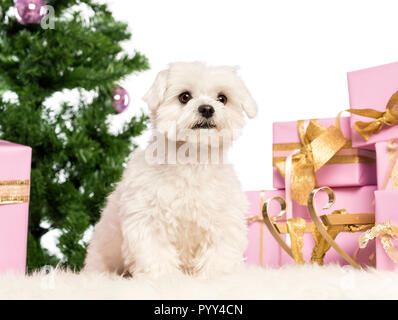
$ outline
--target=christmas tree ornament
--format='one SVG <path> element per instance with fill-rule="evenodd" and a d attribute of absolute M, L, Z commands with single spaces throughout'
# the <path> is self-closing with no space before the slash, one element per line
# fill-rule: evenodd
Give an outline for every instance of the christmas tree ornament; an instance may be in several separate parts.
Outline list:
<path fill-rule="evenodd" d="M 15 2 L 16 16 L 17 20 L 22 24 L 39 24 L 44 17 L 47 13 L 47 9 L 46 7 L 47 3 L 43 0 L 18 0 Z"/>
<path fill-rule="evenodd" d="M 113 95 L 114 106 L 115 110 L 119 113 L 121 113 L 126 110 L 129 105 L 130 101 L 130 98 L 127 90 L 121 87 L 119 87 L 115 89 Z"/>

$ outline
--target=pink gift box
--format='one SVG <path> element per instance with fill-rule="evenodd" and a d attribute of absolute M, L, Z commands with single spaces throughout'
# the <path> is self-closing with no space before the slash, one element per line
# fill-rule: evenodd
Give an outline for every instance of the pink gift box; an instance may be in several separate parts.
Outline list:
<path fill-rule="evenodd" d="M 376 175 L 375 152 L 372 150 L 361 149 L 349 147 L 344 147 L 335 155 L 339 158 L 345 160 L 342 162 L 355 161 L 351 163 L 328 163 L 321 168 L 316 173 L 316 179 L 319 186 L 340 187 L 376 185 Z M 300 143 L 300 139 L 296 121 L 290 122 L 277 122 L 273 124 L 273 159 L 287 157 L 292 150 L 281 150 L 283 149 L 289 149 L 292 143 Z M 273 187 L 277 189 L 285 189 L 285 180 L 274 165 L 273 170 Z M 351 139 L 350 117 L 341 117 L 341 129 L 343 134 L 348 141 Z M 335 118 L 330 118 L 326 119 L 318 119 L 318 123 L 325 128 L 335 125 Z M 351 160 L 353 158 L 356 160 Z"/>
<path fill-rule="evenodd" d="M 28 198 L 23 200 L 14 196 L 20 196 L 22 191 L 25 198 L 29 193 L 29 185 L 31 165 L 31 148 L 1 140 L 0 141 L 0 273 L 11 271 L 17 273 L 25 273 L 26 261 L 27 239 L 28 217 L 28 208 L 29 210 Z M 11 201 L 12 196 L 12 202 L 19 201 L 23 203 L 3 204 Z"/>
<path fill-rule="evenodd" d="M 249 230 L 248 234 L 249 244 L 245 254 L 247 263 L 261 265 L 269 267 L 276 267 L 288 264 L 294 263 L 294 261 L 278 244 L 272 236 L 263 222 L 257 221 L 248 223 Z M 317 195 L 316 201 L 316 205 L 319 215 L 329 214 L 338 209 L 345 209 L 350 213 L 369 213 L 374 212 L 374 192 L 377 186 L 363 186 L 365 187 L 338 188 L 334 188 L 336 199 L 335 203 L 330 209 L 324 210 L 320 209 L 329 201 L 326 193 L 322 192 Z M 352 233 L 342 232 L 337 236 L 336 241 L 347 254 L 353 256 L 358 247 L 358 239 L 361 233 Z M 250 208 L 247 217 L 252 217 L 260 214 L 260 191 L 245 192 L 250 202 Z M 310 261 L 314 242 L 311 234 L 307 232 L 304 236 L 304 241 L 303 256 L 305 261 Z M 325 254 L 324 263 L 338 263 L 342 265 L 349 264 L 332 248 Z M 304 217 L 309 223 L 311 221 L 307 206 L 301 206 L 293 201 L 293 217 Z M 375 243 L 370 243 L 366 249 L 360 251 L 358 262 L 361 264 L 368 264 L 368 259 L 375 250 Z M 265 191 L 265 200 L 275 196 L 284 196 L 284 190 L 275 190 L 271 191 Z M 270 215 L 276 215 L 279 211 L 279 205 L 276 201 L 272 203 L 270 210 Z M 262 260 L 260 260 L 260 230 L 262 224 L 263 229 Z M 283 239 L 287 236 L 281 235 Z"/>
<path fill-rule="evenodd" d="M 368 108 L 384 112 L 387 104 L 392 95 L 398 90 L 398 62 L 347 73 L 350 104 L 351 109 L 366 109 Z M 355 147 L 364 147 L 373 148 L 375 143 L 389 140 L 389 139 L 398 137 L 398 126 L 384 126 L 380 132 L 371 136 L 368 142 L 356 132 L 353 126 L 355 122 L 359 121 L 368 122 L 376 120 L 374 119 L 353 114 L 351 115 L 352 145 Z"/>
<path fill-rule="evenodd" d="M 388 190 L 398 190 L 398 164 L 396 160 L 398 154 L 396 150 L 388 150 L 388 142 L 380 142 L 375 145 L 376 150 L 377 166 L 377 175 L 378 189 L 381 190 L 383 189 Z M 392 172 L 390 172 L 390 166 L 393 165 Z M 396 140 L 394 144 L 398 144 Z"/>
<path fill-rule="evenodd" d="M 390 220 L 392 224 L 396 226 L 398 225 L 398 216 L 397 212 L 398 200 L 398 191 L 394 190 L 388 190 L 380 191 L 380 190 L 375 192 L 375 202 L 376 206 L 375 221 L 377 223 L 384 223 Z M 376 268 L 382 270 L 394 270 L 398 269 L 398 268 L 390 258 L 389 258 L 384 249 L 379 238 L 376 238 Z M 398 248 L 398 241 L 394 241 L 395 248 Z M 373 241 L 368 243 L 373 244 Z"/>
<path fill-rule="evenodd" d="M 260 265 L 266 267 L 276 268 L 280 266 L 280 260 L 281 250 L 279 245 L 270 233 L 265 225 L 262 221 L 256 221 L 252 222 L 248 222 L 248 236 L 249 244 L 245 254 L 246 263 Z M 260 197 L 261 191 L 247 191 L 246 195 L 250 203 L 248 212 L 247 213 L 247 217 L 261 216 L 261 212 Z M 265 200 L 275 196 L 284 196 L 284 190 L 274 190 L 272 191 L 263 191 Z M 276 203 L 272 205 L 271 211 L 276 213 L 278 210 L 278 206 Z M 261 242 L 261 234 L 263 234 Z"/>

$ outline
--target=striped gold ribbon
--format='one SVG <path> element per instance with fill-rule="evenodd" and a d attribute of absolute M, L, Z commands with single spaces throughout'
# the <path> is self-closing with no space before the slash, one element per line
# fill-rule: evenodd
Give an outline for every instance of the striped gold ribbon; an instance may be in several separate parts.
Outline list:
<path fill-rule="evenodd" d="M 361 150 L 352 147 L 352 142 L 348 140 L 343 148 L 326 163 L 329 164 L 335 164 L 358 163 L 369 163 L 373 164 L 376 163 L 375 152 L 374 150 Z M 275 164 L 286 160 L 287 156 L 274 156 L 277 154 L 284 151 L 290 151 L 302 148 L 301 147 L 301 143 L 277 143 L 273 145 L 273 151 L 274 155 L 273 160 L 273 167 Z"/>
<path fill-rule="evenodd" d="M 8 181 L 0 181 L 0 205 L 10 204 L 25 203 L 29 202 L 30 186 L 30 180 L 10 180 Z"/>

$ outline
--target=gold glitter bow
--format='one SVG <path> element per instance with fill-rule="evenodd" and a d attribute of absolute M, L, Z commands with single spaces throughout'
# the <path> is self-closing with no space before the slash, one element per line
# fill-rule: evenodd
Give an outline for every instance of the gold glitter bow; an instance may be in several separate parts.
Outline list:
<path fill-rule="evenodd" d="M 372 228 L 361 235 L 359 239 L 359 247 L 362 249 L 366 247 L 369 241 L 378 237 L 379 237 L 382 245 L 386 253 L 393 262 L 398 266 L 398 253 L 394 246 L 393 239 L 398 237 L 398 227 L 392 225 L 391 220 L 386 222 L 377 224 Z"/>
<path fill-rule="evenodd" d="M 316 186 L 315 172 L 328 162 L 347 142 L 338 125 L 327 128 L 320 125 L 319 125 L 315 119 L 309 121 L 307 129 L 305 129 L 304 121 L 300 119 L 297 123 L 297 127 L 301 143 L 300 151 L 292 156 L 291 181 L 291 194 L 293 199 L 301 205 L 307 205 L 307 200 L 309 195 Z M 274 161 L 274 164 L 283 177 L 285 177 L 285 173 L 286 159 L 279 158 Z M 338 116 L 337 123 L 340 120 Z"/>
<path fill-rule="evenodd" d="M 0 205 L 13 204 L 29 202 L 30 183 L 29 180 L 14 180 L 12 181 L 0 181 Z"/>
<path fill-rule="evenodd" d="M 354 127 L 358 134 L 362 136 L 366 141 L 373 135 L 381 131 L 385 125 L 389 126 L 393 126 L 398 124 L 398 90 L 391 97 L 387 104 L 385 112 L 378 111 L 373 109 L 352 109 L 346 110 L 351 113 L 365 117 L 376 119 L 376 120 L 368 122 L 358 121 L 354 123 Z"/>

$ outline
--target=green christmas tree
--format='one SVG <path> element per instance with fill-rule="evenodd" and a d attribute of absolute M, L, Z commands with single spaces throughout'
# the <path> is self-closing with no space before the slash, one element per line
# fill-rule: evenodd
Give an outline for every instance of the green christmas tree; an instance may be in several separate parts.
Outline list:
<path fill-rule="evenodd" d="M 88 0 L 47 0 L 47 5 L 52 6 L 55 14 L 53 29 L 45 29 L 39 24 L 21 24 L 9 10 L 14 7 L 14 0 L 0 0 L 0 138 L 32 147 L 31 195 L 30 204 L 27 265 L 29 271 L 48 265 L 61 264 L 77 270 L 83 266 L 87 244 L 82 239 L 87 229 L 96 223 L 107 196 L 121 176 L 127 157 L 136 146 L 133 138 L 140 135 L 146 127 L 147 118 L 144 114 L 133 118 L 116 134 L 110 131 L 109 116 L 115 114 L 113 95 L 116 83 L 128 75 L 148 68 L 147 58 L 136 51 L 132 56 L 124 52 L 121 43 L 132 38 L 127 25 L 115 20 L 107 5 Z M 66 103 L 56 107 L 46 105 L 46 101 L 56 93 L 66 89 L 78 91 L 80 96 L 78 106 Z M 61 261 L 41 246 L 41 238 L 52 229 L 59 229 L 61 234 L 57 245 L 64 257 Z"/>

